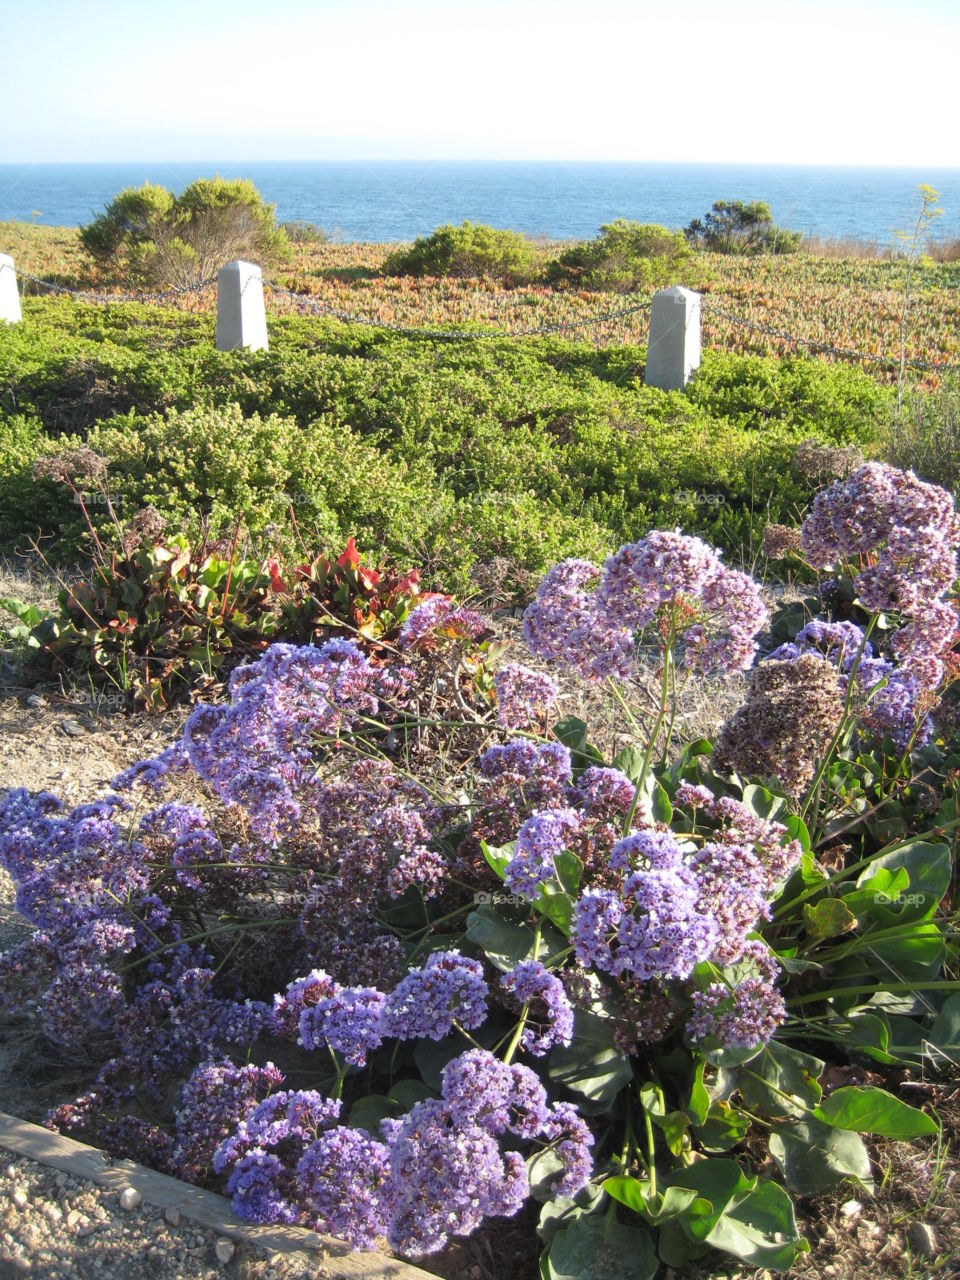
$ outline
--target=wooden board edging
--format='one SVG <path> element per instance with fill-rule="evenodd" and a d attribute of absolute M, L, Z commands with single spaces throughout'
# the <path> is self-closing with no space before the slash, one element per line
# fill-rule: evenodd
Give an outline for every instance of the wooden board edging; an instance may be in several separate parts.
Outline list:
<path fill-rule="evenodd" d="M 113 1158 L 100 1150 L 0 1111 L 0 1148 L 117 1192 L 128 1186 L 134 1187 L 148 1204 L 163 1209 L 174 1208 L 181 1216 L 235 1241 L 244 1242 L 268 1252 L 308 1252 L 323 1255 L 316 1261 L 323 1266 L 319 1274 L 332 1280 L 437 1280 L 436 1276 L 399 1259 L 370 1251 L 353 1251 L 339 1241 L 303 1228 L 284 1226 L 256 1226 L 242 1222 L 233 1215 L 228 1199 L 126 1159 Z"/>

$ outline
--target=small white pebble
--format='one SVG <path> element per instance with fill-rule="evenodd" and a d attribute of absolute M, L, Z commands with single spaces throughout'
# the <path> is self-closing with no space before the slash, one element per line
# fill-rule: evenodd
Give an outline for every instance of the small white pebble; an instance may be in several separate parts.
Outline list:
<path fill-rule="evenodd" d="M 169 1207 L 165 1210 L 164 1217 L 169 1225 L 175 1226 L 179 1225 L 181 1218 L 178 1210 L 174 1207 Z"/>
<path fill-rule="evenodd" d="M 841 1214 L 848 1218 L 853 1218 L 859 1215 L 862 1211 L 862 1204 L 854 1198 L 843 1203 L 840 1208 Z"/>
<path fill-rule="evenodd" d="M 21 1211 L 26 1207 L 29 1202 L 27 1191 L 22 1187 L 17 1186 L 12 1193 L 11 1199 L 15 1207 Z"/>
<path fill-rule="evenodd" d="M 133 1210 L 141 1204 L 142 1200 L 142 1195 L 136 1188 L 128 1186 L 121 1191 L 119 1198 L 120 1207 L 126 1211 Z"/>
<path fill-rule="evenodd" d="M 235 1252 L 235 1245 L 232 1240 L 225 1238 L 221 1238 L 217 1240 L 215 1248 L 216 1256 L 221 1265 L 225 1265 L 229 1263 L 233 1257 Z"/>
<path fill-rule="evenodd" d="M 71 1209 L 67 1215 L 66 1222 L 67 1227 L 71 1230 L 77 1227 L 83 1217 L 82 1213 L 76 1209 Z"/>

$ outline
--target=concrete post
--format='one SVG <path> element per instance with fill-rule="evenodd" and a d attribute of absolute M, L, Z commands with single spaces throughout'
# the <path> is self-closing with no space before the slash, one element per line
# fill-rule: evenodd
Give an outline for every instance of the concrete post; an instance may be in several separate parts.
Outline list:
<path fill-rule="evenodd" d="M 13 258 L 5 254 L 0 254 L 0 321 L 15 324 L 20 322 L 22 318 L 21 307 Z"/>
<path fill-rule="evenodd" d="M 262 272 L 258 265 L 235 259 L 221 268 L 217 278 L 217 303 L 216 346 L 217 350 L 233 350 L 241 347 L 253 351 L 268 348 L 268 341 L 262 283 Z"/>
<path fill-rule="evenodd" d="M 658 291 L 653 297 L 645 373 L 645 384 L 667 390 L 684 388 L 701 360 L 701 296 L 697 293 L 678 285 Z"/>

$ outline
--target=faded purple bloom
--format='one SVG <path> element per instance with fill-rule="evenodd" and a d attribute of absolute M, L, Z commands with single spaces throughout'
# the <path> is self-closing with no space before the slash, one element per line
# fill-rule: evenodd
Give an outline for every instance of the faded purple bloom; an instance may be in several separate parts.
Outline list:
<path fill-rule="evenodd" d="M 559 691 L 556 681 L 547 675 L 517 663 L 503 665 L 496 673 L 495 682 L 498 722 L 508 729 L 524 729 L 546 712 L 556 701 Z"/>

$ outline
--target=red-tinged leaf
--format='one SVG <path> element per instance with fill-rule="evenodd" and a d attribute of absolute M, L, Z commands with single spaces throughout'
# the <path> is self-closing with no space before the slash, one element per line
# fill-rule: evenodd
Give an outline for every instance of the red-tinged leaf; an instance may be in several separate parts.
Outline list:
<path fill-rule="evenodd" d="M 360 557 L 353 537 L 351 536 L 348 540 L 344 551 L 336 561 L 337 567 L 342 568 L 352 567 L 358 565 L 360 561 Z"/>

